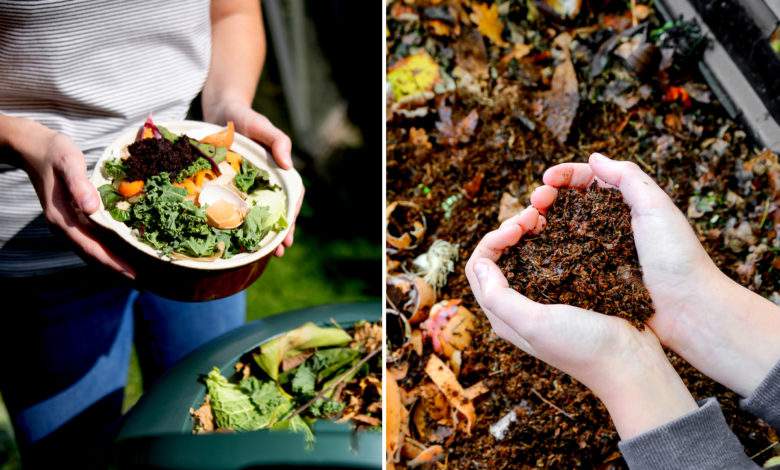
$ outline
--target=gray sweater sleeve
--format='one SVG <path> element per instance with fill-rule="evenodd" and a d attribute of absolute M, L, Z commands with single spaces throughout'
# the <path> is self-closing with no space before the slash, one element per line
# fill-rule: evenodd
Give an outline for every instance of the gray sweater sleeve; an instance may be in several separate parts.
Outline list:
<path fill-rule="evenodd" d="M 745 399 L 741 400 L 741 404 L 742 408 L 765 421 L 780 432 L 780 361 L 773 368 L 768 375 L 757 388 L 752 395 Z"/>
<path fill-rule="evenodd" d="M 619 443 L 619 447 L 628 465 L 631 470 L 680 469 L 711 469 L 750 470 L 761 469 L 745 453 L 742 446 L 727 424 L 716 398 L 710 398 L 700 402 L 699 409 L 661 426 Z"/>

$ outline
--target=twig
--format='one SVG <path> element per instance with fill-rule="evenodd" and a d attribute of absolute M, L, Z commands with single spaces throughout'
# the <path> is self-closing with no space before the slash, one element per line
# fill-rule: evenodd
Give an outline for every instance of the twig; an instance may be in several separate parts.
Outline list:
<path fill-rule="evenodd" d="M 291 413 L 276 422 L 282 422 L 290 419 L 298 415 L 307 409 L 317 401 L 323 397 L 326 393 L 343 382 L 361 367 L 383 349 L 381 348 L 377 348 L 369 353 L 349 370 L 341 375 L 339 378 L 328 386 L 324 388 L 313 398 L 308 402 L 298 408 Z"/>
<path fill-rule="evenodd" d="M 779 442 L 772 443 L 772 444 L 758 452 L 750 457 L 751 460 L 755 460 L 755 458 L 777 446 L 780 444 L 780 440 Z"/>
<path fill-rule="evenodd" d="M 562 409 L 547 399 L 541 394 L 533 388 L 531 388 L 531 392 L 533 393 L 544 402 L 553 408 L 557 410 L 557 411 L 570 419 L 575 420 L 573 416 Z"/>

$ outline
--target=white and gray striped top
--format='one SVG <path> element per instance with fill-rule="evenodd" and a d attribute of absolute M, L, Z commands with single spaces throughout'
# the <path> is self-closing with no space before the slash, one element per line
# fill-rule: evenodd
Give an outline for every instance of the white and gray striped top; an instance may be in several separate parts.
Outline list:
<path fill-rule="evenodd" d="M 184 119 L 191 102 L 203 86 L 208 72 L 211 43 L 209 0 L 0 0 L 0 114 L 29 118 L 71 137 L 84 153 L 90 171 L 104 148 L 124 129 L 141 124 L 150 112 L 160 121 Z M 0 277 L 43 274 L 82 264 L 81 260 L 63 244 L 56 243 L 45 223 L 36 194 L 25 172 L 0 163 Z"/>

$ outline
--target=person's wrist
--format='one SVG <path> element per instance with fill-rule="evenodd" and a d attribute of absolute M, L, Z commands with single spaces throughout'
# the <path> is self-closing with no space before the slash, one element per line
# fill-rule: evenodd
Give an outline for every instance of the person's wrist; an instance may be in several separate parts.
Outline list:
<path fill-rule="evenodd" d="M 232 110 L 251 107 L 251 98 L 244 96 L 240 93 L 229 90 L 224 90 L 217 94 L 204 94 L 202 108 L 205 121 L 220 124 L 225 124 L 227 120 L 231 119 L 230 115 Z"/>
<path fill-rule="evenodd" d="M 745 397 L 750 396 L 780 360 L 780 307 L 722 274 L 718 291 L 724 306 L 723 314 L 732 316 L 731 328 L 721 333 L 725 351 L 723 355 L 728 354 L 735 363 L 732 376 L 725 385 Z"/>
<path fill-rule="evenodd" d="M 602 366 L 606 375 L 605 379 L 598 382 L 592 389 L 605 405 L 622 439 L 628 439 L 663 425 L 698 409 L 696 402 L 666 357 L 656 339 L 651 341 L 640 341 L 642 345 L 632 353 L 631 357 L 623 357 Z"/>
<path fill-rule="evenodd" d="M 27 168 L 37 166 L 36 163 L 43 159 L 48 153 L 52 140 L 56 136 L 57 132 L 33 120 L 9 116 L 0 116 L 0 145 L 3 149 L 3 159 L 9 163 Z"/>

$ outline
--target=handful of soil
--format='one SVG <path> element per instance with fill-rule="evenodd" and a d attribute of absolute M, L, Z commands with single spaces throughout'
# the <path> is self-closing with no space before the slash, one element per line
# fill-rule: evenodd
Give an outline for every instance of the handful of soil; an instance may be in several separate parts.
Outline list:
<path fill-rule="evenodd" d="M 524 237 L 516 246 L 509 249 L 498 262 L 511 287 L 535 301 L 546 304 L 567 304 L 626 319 L 641 330 L 654 312 L 650 296 L 644 285 L 632 234 L 630 208 L 625 204 L 619 191 L 614 189 L 599 188 L 594 184 L 587 190 L 561 189 L 554 203 L 547 213 L 547 227 L 539 235 Z"/>

